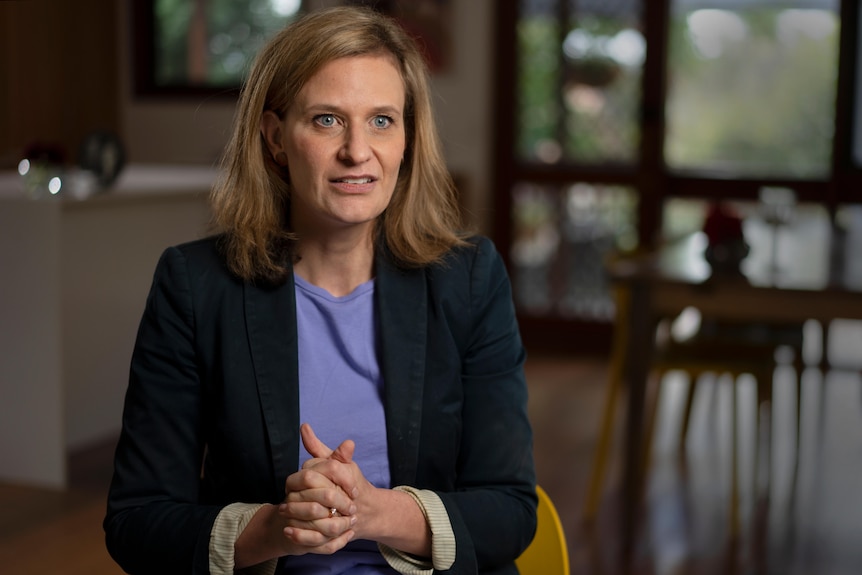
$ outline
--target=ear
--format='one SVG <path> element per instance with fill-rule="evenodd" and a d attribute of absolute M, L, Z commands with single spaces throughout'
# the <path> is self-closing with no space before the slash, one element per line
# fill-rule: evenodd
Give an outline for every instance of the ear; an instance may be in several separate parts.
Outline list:
<path fill-rule="evenodd" d="M 284 147 L 282 142 L 283 128 L 283 122 L 273 111 L 268 110 L 263 113 L 260 123 L 260 130 L 269 151 L 273 158 L 280 164 L 277 159 L 280 154 L 284 154 Z"/>

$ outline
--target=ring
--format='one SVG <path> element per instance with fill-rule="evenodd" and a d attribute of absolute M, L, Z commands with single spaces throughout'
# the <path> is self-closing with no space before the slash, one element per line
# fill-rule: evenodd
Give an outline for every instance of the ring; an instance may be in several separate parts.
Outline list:
<path fill-rule="evenodd" d="M 337 509 L 333 507 L 334 508 L 330 508 L 329 513 L 329 518 L 332 518 L 336 516 L 337 510 Z"/>

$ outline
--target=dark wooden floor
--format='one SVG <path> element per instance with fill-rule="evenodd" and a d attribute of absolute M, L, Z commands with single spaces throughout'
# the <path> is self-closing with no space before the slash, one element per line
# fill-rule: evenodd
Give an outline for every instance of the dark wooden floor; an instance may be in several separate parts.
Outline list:
<path fill-rule="evenodd" d="M 673 373 L 663 381 L 651 467 L 633 569 L 633 574 L 706 574 L 855 575 L 862 572 L 862 384 L 856 372 L 832 372 L 824 380 L 815 369 L 804 373 L 802 430 L 797 481 L 792 481 L 795 457 L 793 450 L 794 408 L 790 373 L 779 372 L 776 376 L 770 483 L 762 477 L 755 497 L 753 473 L 753 383 L 742 381 L 739 385 L 742 532 L 735 543 L 728 538 L 729 446 L 729 387 L 726 382 L 706 380 L 698 389 L 684 461 L 676 444 L 680 395 L 688 383 Z M 528 367 L 538 480 L 556 502 L 569 540 L 573 575 L 615 575 L 622 572 L 619 562 L 619 540 L 616 534 L 618 466 L 613 460 L 598 517 L 590 530 L 580 521 L 601 410 L 607 366 L 603 360 L 530 357 Z M 0 572 L 19 574 L 103 575 L 121 573 L 104 551 L 101 523 L 112 448 L 110 442 L 74 456 L 71 466 L 71 488 L 63 492 L 0 483 Z M 764 443 L 760 451 L 761 468 L 767 459 Z"/>
<path fill-rule="evenodd" d="M 801 431 L 798 459 L 794 450 L 796 425 L 793 369 L 779 368 L 775 377 L 771 426 L 768 409 L 762 412 L 757 481 L 755 477 L 755 392 L 753 380 L 741 379 L 738 384 L 738 444 L 741 529 L 737 539 L 729 536 L 730 455 L 730 381 L 705 377 L 698 388 L 686 445 L 681 449 L 678 442 L 682 397 L 689 383 L 679 374 L 670 373 L 662 382 L 645 503 L 638 532 L 636 556 L 630 574 L 701 574 L 848 575 L 862 573 L 862 380 L 856 371 L 833 370 L 824 378 L 816 368 L 803 373 Z M 605 488 L 599 515 L 592 527 L 582 524 L 581 515 L 603 398 L 602 380 L 607 368 L 602 362 L 547 360 L 534 360 L 531 370 L 531 408 L 535 428 L 538 478 L 557 504 L 569 541 L 572 575 L 613 575 L 624 572 L 619 560 L 618 521 L 618 469 L 613 470 Z M 622 405 L 616 419 L 622 424 Z"/>

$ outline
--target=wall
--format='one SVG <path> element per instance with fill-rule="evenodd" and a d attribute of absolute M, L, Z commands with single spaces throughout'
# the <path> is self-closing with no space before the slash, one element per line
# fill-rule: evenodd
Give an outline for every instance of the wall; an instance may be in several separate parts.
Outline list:
<path fill-rule="evenodd" d="M 451 68 L 432 77 L 438 123 L 451 170 L 466 182 L 467 196 L 465 200 L 471 222 L 480 230 L 487 231 L 491 221 L 489 196 L 491 151 L 490 140 L 492 66 L 493 0 L 452 0 L 453 58 Z M 137 162 L 210 164 L 217 161 L 229 133 L 234 104 L 221 101 L 167 101 L 163 99 L 136 100 L 132 95 L 129 64 L 130 26 L 134 25 L 126 11 L 121 15 L 122 31 L 121 114 L 124 134 L 131 158 Z"/>
<path fill-rule="evenodd" d="M 118 131 L 120 126 L 118 81 L 119 63 L 116 47 L 119 35 L 117 29 L 118 6 L 115 0 L 40 0 L 36 2 L 0 2 L 0 169 L 13 167 L 20 159 L 26 146 L 38 141 L 57 145 L 64 150 L 69 161 L 75 160 L 80 143 L 91 130 Z"/>

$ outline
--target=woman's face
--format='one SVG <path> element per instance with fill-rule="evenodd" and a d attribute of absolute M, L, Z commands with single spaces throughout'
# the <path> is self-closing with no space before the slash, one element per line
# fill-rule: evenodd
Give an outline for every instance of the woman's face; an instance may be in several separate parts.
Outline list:
<path fill-rule="evenodd" d="M 273 157 L 288 167 L 291 187 L 291 227 L 301 238 L 357 226 L 371 228 L 374 221 L 387 207 L 393 194 L 405 149 L 406 136 L 404 122 L 405 88 L 398 69 L 390 57 L 382 54 L 336 59 L 323 66 L 304 86 L 282 120 L 270 111 L 264 114 L 261 127 Z"/>

